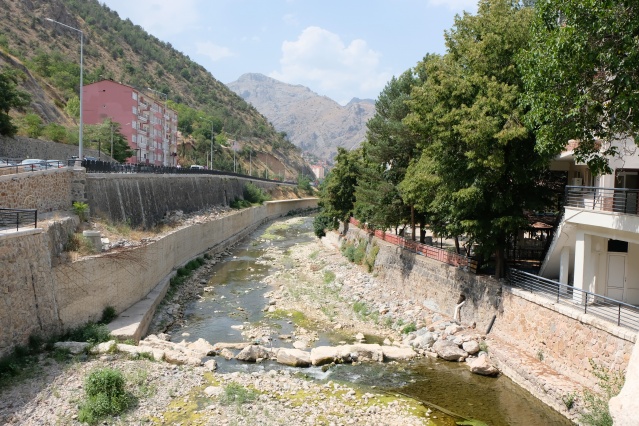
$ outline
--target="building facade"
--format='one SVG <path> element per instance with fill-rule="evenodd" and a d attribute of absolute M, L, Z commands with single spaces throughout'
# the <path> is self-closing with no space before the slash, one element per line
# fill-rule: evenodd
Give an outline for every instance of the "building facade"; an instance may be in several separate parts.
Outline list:
<path fill-rule="evenodd" d="M 130 148 L 135 151 L 135 155 L 127 160 L 128 163 L 142 163 L 160 166 L 176 166 L 177 144 L 177 113 L 166 106 L 165 102 L 156 98 L 153 94 L 160 93 L 151 90 L 147 93 L 136 88 L 109 80 L 103 80 L 83 87 L 83 120 L 85 124 L 98 124 L 109 118 L 113 121 L 120 124 L 120 133 L 124 135 L 128 141 Z"/>

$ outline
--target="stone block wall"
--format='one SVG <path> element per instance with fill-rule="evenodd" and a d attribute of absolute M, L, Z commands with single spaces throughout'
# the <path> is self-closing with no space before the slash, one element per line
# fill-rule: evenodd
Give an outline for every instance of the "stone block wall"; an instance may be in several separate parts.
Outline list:
<path fill-rule="evenodd" d="M 614 325 L 592 316 L 583 314 L 580 309 L 556 304 L 549 300 L 508 286 L 487 276 L 478 276 L 465 270 L 414 254 L 375 238 L 351 225 L 346 238 L 352 241 L 362 239 L 374 240 L 380 248 L 375 264 L 375 269 L 388 291 L 394 291 L 400 297 L 422 303 L 430 309 L 453 317 L 454 309 L 460 293 L 466 294 L 466 302 L 461 311 L 462 323 L 476 323 L 479 332 L 485 332 L 492 318 L 497 316 L 490 334 L 508 343 L 532 358 L 543 358 L 544 363 L 579 383 L 592 387 L 592 377 L 589 359 L 604 367 L 624 370 L 627 366 L 637 333 Z"/>
<path fill-rule="evenodd" d="M 61 323 L 58 313 L 49 253 L 47 235 L 41 228 L 0 235 L 0 357 L 6 355 L 17 345 L 26 345 L 30 335 L 46 336 L 58 333 L 61 329 Z"/>
<path fill-rule="evenodd" d="M 71 188 L 75 180 L 82 178 L 77 173 L 83 173 L 66 168 L 62 168 L 0 176 L 0 207 L 22 209 L 37 209 L 39 213 L 49 212 L 59 210 L 66 211 L 71 209 L 73 200 Z"/>
<path fill-rule="evenodd" d="M 188 213 L 200 210 L 215 205 L 227 206 L 236 198 L 243 198 L 244 186 L 248 181 L 267 191 L 278 184 L 242 178 L 207 175 L 172 175 L 118 174 L 86 174 L 86 193 L 92 216 L 97 216 L 116 222 L 128 222 L 132 226 L 151 228 L 164 218 L 166 213 L 178 210 Z"/>

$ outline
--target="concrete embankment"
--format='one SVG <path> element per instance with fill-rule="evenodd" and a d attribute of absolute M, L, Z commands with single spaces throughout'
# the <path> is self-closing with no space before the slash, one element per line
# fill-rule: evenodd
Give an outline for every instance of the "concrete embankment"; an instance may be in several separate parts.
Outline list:
<path fill-rule="evenodd" d="M 51 238 L 48 233 L 40 229 L 0 236 L 0 262 L 2 266 L 0 288 L 5 308 L 0 310 L 0 357 L 6 355 L 17 345 L 26 344 L 30 335 L 46 335 L 100 319 L 105 307 L 114 307 L 117 313 L 122 313 L 140 301 L 148 301 L 150 310 L 163 293 L 155 287 L 160 283 L 167 285 L 172 272 L 190 260 L 210 250 L 219 250 L 243 237 L 265 221 L 285 215 L 292 211 L 317 207 L 317 198 L 266 202 L 261 206 L 240 210 L 217 220 L 178 229 L 156 240 L 131 249 L 109 252 L 53 266 L 50 244 Z M 143 327 L 150 314 L 140 319 Z"/>

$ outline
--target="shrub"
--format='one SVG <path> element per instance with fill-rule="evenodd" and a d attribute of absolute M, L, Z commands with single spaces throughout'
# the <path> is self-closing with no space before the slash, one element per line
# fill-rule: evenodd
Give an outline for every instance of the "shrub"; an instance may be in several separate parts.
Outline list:
<path fill-rule="evenodd" d="M 109 330 L 105 325 L 90 322 L 82 326 L 72 330 L 65 335 L 64 335 L 62 340 L 87 342 L 92 344 L 96 344 L 109 341 L 111 338 Z"/>
<path fill-rule="evenodd" d="M 102 324 L 107 324 L 117 317 L 117 314 L 115 308 L 111 306 L 108 306 L 104 308 L 100 322 Z"/>
<path fill-rule="evenodd" d="M 620 392 L 624 383 L 624 375 L 622 371 L 609 369 L 597 364 L 591 359 L 589 359 L 593 374 L 597 379 L 600 392 L 596 393 L 588 390 L 584 391 L 583 398 L 585 410 L 580 419 L 581 424 L 593 426 L 612 426 L 613 422 L 612 417 L 609 411 L 609 400 Z"/>
<path fill-rule="evenodd" d="M 270 201 L 271 197 L 261 189 L 252 183 L 249 182 L 244 185 L 243 195 L 245 200 L 251 203 L 261 204 L 265 201 Z"/>
<path fill-rule="evenodd" d="M 74 213 L 78 215 L 81 222 L 84 222 L 88 220 L 89 206 L 87 203 L 81 202 L 73 202 L 73 209 Z"/>
<path fill-rule="evenodd" d="M 370 247 L 369 252 L 365 260 L 365 263 L 367 267 L 367 269 L 369 273 L 373 271 L 377 255 L 378 255 L 380 248 L 375 244 L 373 244 L 371 248 Z"/>
<path fill-rule="evenodd" d="M 119 371 L 113 369 L 105 368 L 91 372 L 85 382 L 85 388 L 86 398 L 84 403 L 80 407 L 78 418 L 79 421 L 91 424 L 95 424 L 106 416 L 117 415 L 123 412 L 130 406 L 132 399 L 125 389 L 125 380 L 123 376 Z"/>
<path fill-rule="evenodd" d="M 224 388 L 224 393 L 219 397 L 221 405 L 229 405 L 235 403 L 239 405 L 253 401 L 257 398 L 257 392 L 246 388 L 236 383 L 231 383 Z"/>
<path fill-rule="evenodd" d="M 408 334 L 417 330 L 416 327 L 417 326 L 413 323 L 410 323 L 403 328 L 402 331 L 403 334 Z"/>

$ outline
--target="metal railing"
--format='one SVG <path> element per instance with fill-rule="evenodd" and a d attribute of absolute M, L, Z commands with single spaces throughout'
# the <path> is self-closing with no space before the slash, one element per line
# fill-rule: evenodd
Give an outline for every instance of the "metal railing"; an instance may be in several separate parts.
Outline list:
<path fill-rule="evenodd" d="M 639 307 L 583 290 L 516 269 L 509 268 L 509 283 L 513 286 L 552 299 L 557 303 L 573 307 L 579 307 L 584 313 L 596 316 L 615 324 L 634 330 L 639 330 Z"/>
<path fill-rule="evenodd" d="M 32 224 L 34 228 L 37 228 L 37 210 L 33 209 L 14 209 L 0 208 L 0 230 L 6 230 L 15 228 L 16 232 L 21 227 L 30 227 Z"/>
<path fill-rule="evenodd" d="M 617 188 L 586 187 L 582 186 L 567 186 L 565 195 L 566 207 L 570 207 L 583 208 L 589 210 L 612 212 L 637 215 L 639 212 L 639 190 L 635 189 Z"/>
<path fill-rule="evenodd" d="M 373 232 L 367 228 L 365 224 L 361 224 L 357 219 L 350 217 L 350 223 L 359 228 L 373 234 L 378 238 L 385 241 L 429 258 L 458 267 L 474 267 L 476 272 L 477 263 L 471 265 L 472 259 L 468 257 L 440 248 L 410 240 L 400 236 L 391 234 L 381 230 L 376 230 Z"/>
<path fill-rule="evenodd" d="M 128 163 L 122 164 L 113 162 L 109 162 L 97 160 L 88 160 L 84 159 L 81 164 L 85 168 L 87 173 L 141 173 L 164 174 L 192 174 L 207 175 L 230 176 L 245 178 L 253 180 L 291 185 L 297 185 L 298 182 L 274 180 L 236 173 L 227 171 L 204 169 L 196 169 L 167 166 L 158 166 L 140 163 Z"/>

